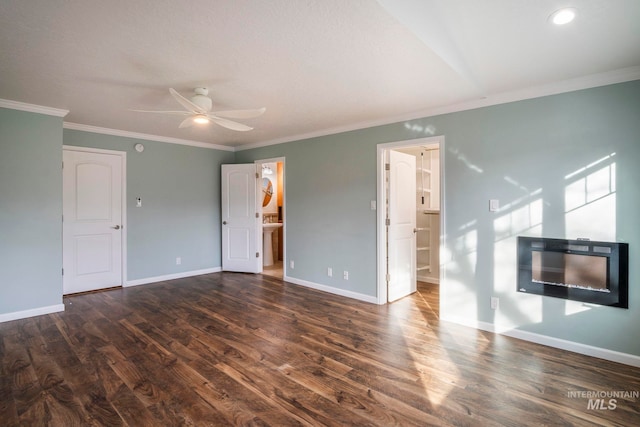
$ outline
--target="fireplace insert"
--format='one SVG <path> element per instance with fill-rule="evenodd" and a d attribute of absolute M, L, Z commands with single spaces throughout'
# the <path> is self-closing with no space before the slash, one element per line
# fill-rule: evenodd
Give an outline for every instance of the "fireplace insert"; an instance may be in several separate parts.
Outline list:
<path fill-rule="evenodd" d="M 519 236 L 518 241 L 518 278 L 517 291 L 532 294 L 547 296 L 623 308 L 628 308 L 628 244 L 624 243 L 557 239 Z"/>

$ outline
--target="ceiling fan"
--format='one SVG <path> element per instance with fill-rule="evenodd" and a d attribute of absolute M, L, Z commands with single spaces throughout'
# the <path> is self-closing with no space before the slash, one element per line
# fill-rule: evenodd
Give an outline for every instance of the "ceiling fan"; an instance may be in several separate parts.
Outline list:
<path fill-rule="evenodd" d="M 263 114 L 267 108 L 237 110 L 217 111 L 211 111 L 212 105 L 212 101 L 208 94 L 208 88 L 199 87 L 194 89 L 195 95 L 188 99 L 181 95 L 172 88 L 168 89 L 170 93 L 187 111 L 161 111 L 139 110 L 132 110 L 139 112 L 169 114 L 175 115 L 188 116 L 180 123 L 179 128 L 183 128 L 191 126 L 194 124 L 204 124 L 212 122 L 229 129 L 237 131 L 249 131 L 254 128 L 228 119 L 243 119 L 257 117 Z"/>

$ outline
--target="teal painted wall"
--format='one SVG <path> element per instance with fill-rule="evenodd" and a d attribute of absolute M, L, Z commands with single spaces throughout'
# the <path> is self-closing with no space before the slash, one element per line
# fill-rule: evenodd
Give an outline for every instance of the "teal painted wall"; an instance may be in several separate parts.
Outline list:
<path fill-rule="evenodd" d="M 61 174 L 62 118 L 0 108 L 0 314 L 23 311 L 62 304 L 62 278 L 61 274 L 62 260 L 61 218 L 62 212 L 62 178 Z"/>
<path fill-rule="evenodd" d="M 370 209 L 370 201 L 376 199 L 376 154 L 375 145 L 361 141 L 361 134 L 367 132 L 355 132 L 236 152 L 236 162 L 240 163 L 282 156 L 286 157 L 285 166 L 285 192 L 286 208 L 285 212 L 286 242 L 286 275 L 295 278 L 370 296 L 376 296 L 376 212 Z M 327 277 L 327 267 L 334 269 L 333 277 Z M 342 273 L 349 270 L 349 280 L 344 280 Z M 295 263 L 295 270 L 289 269 L 289 263 L 292 259 Z"/>
<path fill-rule="evenodd" d="M 127 155 L 127 281 L 213 268 L 221 266 L 220 193 L 220 164 L 235 162 L 233 152 L 143 140 L 64 129 L 64 145 L 125 151 Z M 145 148 L 142 153 L 135 152 L 134 145 L 141 142 Z M 136 208 L 136 197 L 142 197 L 142 208 Z M 181 257 L 182 265 L 176 265 L 176 257 Z"/>
<path fill-rule="evenodd" d="M 387 125 L 323 137 L 236 152 L 237 163 L 285 156 L 287 251 L 288 260 L 295 260 L 295 269 L 286 273 L 292 277 L 372 296 L 376 295 L 376 235 L 375 212 L 369 210 L 369 201 L 376 198 L 376 144 L 444 134 L 444 188 L 445 248 L 443 262 L 444 281 L 441 285 L 442 317 L 468 323 L 484 322 L 502 330 L 520 330 L 640 356 L 640 278 L 636 267 L 640 236 L 637 217 L 640 205 L 637 183 L 640 179 L 640 81 L 636 81 Z M 516 293 L 516 235 L 538 235 L 561 238 L 586 238 L 628 242 L 630 246 L 630 310 L 587 305 L 551 298 Z M 350 270 L 350 281 L 326 277 L 326 267 Z M 502 207 L 498 213 L 488 212 L 488 199 L 499 199 Z M 492 296 L 500 297 L 500 310 L 492 311 L 489 303 Z"/>
<path fill-rule="evenodd" d="M 220 266 L 220 164 L 285 156 L 287 257 L 296 263 L 288 276 L 369 296 L 376 295 L 376 213 L 368 206 L 376 197 L 376 144 L 444 134 L 444 185 L 445 249 L 441 312 L 443 317 L 469 323 L 482 322 L 503 330 L 515 329 L 640 356 L 640 296 L 636 263 L 640 234 L 636 219 L 640 201 L 636 185 L 640 180 L 640 81 L 621 84 L 420 119 L 234 153 L 69 130 L 62 131 L 62 119 L 11 110 L 0 110 L 0 266 L 3 272 L 0 288 L 0 315 L 62 303 L 60 222 L 62 193 L 60 166 L 63 144 L 127 151 L 128 281 Z M 518 234 L 625 241 L 630 244 L 630 310 L 594 306 L 516 293 L 515 239 Z M 339 273 L 328 279 L 325 269 L 330 266 L 336 271 L 349 270 L 350 278 L 345 282 Z M 488 199 L 500 199 L 502 208 L 498 213 L 488 213 Z M 500 297 L 500 310 L 490 311 L 489 298 Z M 132 149 L 138 141 L 147 147 L 142 155 Z M 135 197 L 143 197 L 143 208 L 135 208 Z M 182 266 L 175 266 L 175 257 L 182 256 Z"/>

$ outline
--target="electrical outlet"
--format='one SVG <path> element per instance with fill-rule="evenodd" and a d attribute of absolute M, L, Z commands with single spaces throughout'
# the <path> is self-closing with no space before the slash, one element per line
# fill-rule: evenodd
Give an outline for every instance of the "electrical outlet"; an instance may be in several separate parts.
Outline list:
<path fill-rule="evenodd" d="M 491 297 L 491 302 L 490 302 L 492 311 L 493 310 L 497 310 L 499 306 L 499 298 L 497 297 Z"/>
<path fill-rule="evenodd" d="M 290 269 L 294 269 L 294 262 L 292 259 L 290 262 Z"/>
<path fill-rule="evenodd" d="M 349 280 L 349 273 L 348 271 L 344 271 L 343 274 L 344 281 L 345 280 Z"/>
<path fill-rule="evenodd" d="M 141 197 L 137 197 L 136 200 L 136 207 L 142 207 L 142 201 Z"/>
<path fill-rule="evenodd" d="M 177 257 L 176 260 L 176 265 L 181 265 L 181 257 Z"/>
<path fill-rule="evenodd" d="M 332 277 L 332 268 L 330 267 L 327 268 L 327 273 L 328 277 Z"/>

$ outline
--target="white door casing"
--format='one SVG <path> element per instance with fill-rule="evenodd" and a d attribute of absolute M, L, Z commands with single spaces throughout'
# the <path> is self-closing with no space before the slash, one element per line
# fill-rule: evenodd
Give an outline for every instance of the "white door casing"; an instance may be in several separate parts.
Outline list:
<path fill-rule="evenodd" d="M 107 154 L 104 150 L 91 151 L 84 149 L 77 150 L 65 148 L 63 154 L 63 292 L 67 294 L 119 286 L 123 285 L 123 199 L 124 153 Z"/>
<path fill-rule="evenodd" d="M 416 277 L 416 162 L 415 156 L 390 150 L 389 155 L 389 204 L 388 249 L 388 302 L 394 301 L 415 292 L 417 288 Z"/>
<path fill-rule="evenodd" d="M 229 164 L 222 166 L 222 189 L 221 193 L 222 213 L 222 270 L 227 271 L 258 273 L 262 271 L 261 240 L 262 242 L 260 214 L 257 199 L 258 178 L 256 176 L 256 164 Z"/>

